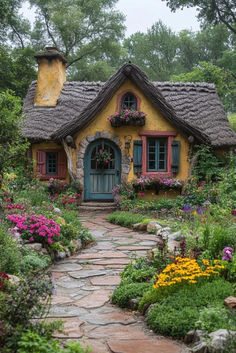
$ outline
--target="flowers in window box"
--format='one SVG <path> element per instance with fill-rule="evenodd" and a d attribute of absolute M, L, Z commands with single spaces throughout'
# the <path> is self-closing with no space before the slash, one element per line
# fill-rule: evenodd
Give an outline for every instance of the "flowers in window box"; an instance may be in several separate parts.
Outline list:
<path fill-rule="evenodd" d="M 95 156 L 95 158 L 97 162 L 98 167 L 102 169 L 106 168 L 109 164 L 110 160 L 111 162 L 111 157 L 109 153 L 106 150 L 100 149 Z"/>
<path fill-rule="evenodd" d="M 119 111 L 121 112 L 116 112 L 108 118 L 108 119 L 113 127 L 118 127 L 124 125 L 132 125 L 143 126 L 145 123 L 146 114 L 143 112 L 135 110 L 126 109 L 124 110 Z"/>
<path fill-rule="evenodd" d="M 133 181 L 133 186 L 136 191 L 143 190 L 153 189 L 157 190 L 162 189 L 166 190 L 177 189 L 181 189 L 183 185 L 183 181 L 178 179 L 173 178 L 159 177 L 152 177 L 142 176 Z"/>

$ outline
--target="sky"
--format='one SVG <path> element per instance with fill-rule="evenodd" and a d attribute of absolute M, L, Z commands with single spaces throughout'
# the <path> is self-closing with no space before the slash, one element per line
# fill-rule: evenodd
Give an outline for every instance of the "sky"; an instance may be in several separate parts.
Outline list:
<path fill-rule="evenodd" d="M 116 6 L 116 8 L 122 12 L 126 17 L 126 37 L 138 31 L 145 32 L 149 28 L 156 22 L 160 19 L 166 25 L 170 27 L 173 31 L 178 32 L 184 29 L 191 29 L 195 31 L 199 30 L 199 23 L 196 17 L 197 11 L 193 8 L 186 8 L 183 10 L 179 10 L 175 12 L 177 13 L 172 13 L 168 7 L 166 6 L 166 2 L 159 0 L 119 0 Z M 22 13 L 32 21 L 33 21 L 34 17 L 34 11 L 29 9 L 29 5 L 25 3 L 22 9 Z"/>

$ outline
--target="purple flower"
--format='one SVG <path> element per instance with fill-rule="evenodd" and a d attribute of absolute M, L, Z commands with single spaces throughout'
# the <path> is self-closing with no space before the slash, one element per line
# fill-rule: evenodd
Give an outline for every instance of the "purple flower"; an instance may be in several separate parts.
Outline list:
<path fill-rule="evenodd" d="M 233 250 L 231 247 L 227 247 L 223 249 L 224 257 L 223 255 L 222 260 L 230 262 L 232 260 L 232 256 Z"/>
<path fill-rule="evenodd" d="M 185 205 L 183 211 L 186 212 L 192 211 L 192 209 L 189 205 Z"/>

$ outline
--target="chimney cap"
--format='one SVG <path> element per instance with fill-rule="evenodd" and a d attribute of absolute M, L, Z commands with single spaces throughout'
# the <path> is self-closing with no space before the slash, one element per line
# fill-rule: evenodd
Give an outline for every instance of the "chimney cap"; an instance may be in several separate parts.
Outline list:
<path fill-rule="evenodd" d="M 37 59 L 46 58 L 49 60 L 51 60 L 57 58 L 63 62 L 63 63 L 67 63 L 67 61 L 64 55 L 60 53 L 58 49 L 55 47 L 46 47 L 44 52 L 38 53 L 33 56 Z"/>

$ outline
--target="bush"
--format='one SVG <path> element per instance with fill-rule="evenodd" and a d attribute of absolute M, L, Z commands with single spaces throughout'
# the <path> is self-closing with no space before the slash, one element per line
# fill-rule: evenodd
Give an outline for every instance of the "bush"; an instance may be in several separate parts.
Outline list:
<path fill-rule="evenodd" d="M 142 257 L 140 258 L 135 258 L 131 263 L 127 265 L 121 275 L 122 280 L 121 285 L 129 283 L 137 282 L 138 283 L 142 282 L 146 282 L 152 279 L 157 270 L 155 267 L 153 267 L 146 257 Z"/>
<path fill-rule="evenodd" d="M 40 332 L 41 328 L 45 326 L 39 321 L 33 321 L 36 317 L 40 319 L 44 318 L 47 314 L 49 309 L 50 298 L 52 294 L 53 287 L 50 279 L 47 275 L 44 270 L 39 271 L 28 274 L 25 278 L 20 279 L 19 283 L 12 285 L 5 291 L 0 291 L 0 322 L 2 325 L 2 330 L 1 341 L 4 347 L 8 348 L 10 352 L 14 352 L 17 346 L 20 336 L 24 330 L 28 329 Z"/>
<path fill-rule="evenodd" d="M 132 283 L 130 284 L 125 284 L 119 287 L 113 292 L 112 297 L 111 299 L 113 304 L 117 304 L 121 307 L 128 307 L 128 303 L 130 299 L 141 297 L 145 291 L 147 291 L 153 285 L 149 283 Z"/>
<path fill-rule="evenodd" d="M 130 212 L 122 211 L 115 211 L 115 212 L 109 215 L 108 220 L 109 222 L 117 224 L 122 226 L 131 227 L 133 224 L 142 222 L 146 217 L 140 214 L 135 214 Z"/>
<path fill-rule="evenodd" d="M 75 342 L 71 341 L 66 343 L 66 348 L 62 349 L 60 345 L 58 340 L 53 340 L 51 337 L 50 339 L 43 337 L 39 336 L 38 334 L 33 332 L 29 330 L 28 330 L 24 333 L 23 333 L 18 344 L 19 348 L 18 347 L 17 353 L 88 353 L 91 351 L 88 347 L 84 349 L 85 348 L 82 348 L 79 342 Z"/>
<path fill-rule="evenodd" d="M 9 274 L 18 274 L 20 266 L 21 260 L 21 254 L 16 242 L 15 242 L 13 238 L 8 232 L 1 224 L 0 227 L 0 270 Z"/>
<path fill-rule="evenodd" d="M 230 310 L 226 308 L 219 305 L 220 306 L 214 306 L 210 305 L 209 307 L 203 308 L 200 312 L 198 320 L 195 324 L 195 328 L 198 329 L 203 330 L 203 331 L 208 333 L 216 331 L 219 329 L 236 330 L 236 318 Z"/>
<path fill-rule="evenodd" d="M 194 287 L 187 289 L 183 289 L 164 298 L 159 299 L 155 306 L 150 309 L 148 316 L 148 323 L 153 331 L 166 335 L 170 335 L 173 337 L 179 338 L 184 337 L 189 330 L 194 329 L 195 325 L 199 318 L 199 311 L 211 303 L 213 306 L 222 305 L 223 300 L 227 297 L 233 294 L 233 286 L 228 282 L 222 279 L 218 279 L 204 284 L 199 287 Z M 150 296 L 149 300 L 148 304 L 150 304 Z M 146 301 L 147 303 L 147 296 Z"/>

